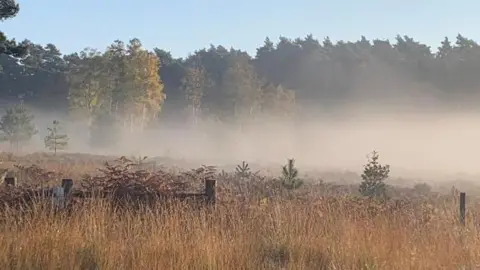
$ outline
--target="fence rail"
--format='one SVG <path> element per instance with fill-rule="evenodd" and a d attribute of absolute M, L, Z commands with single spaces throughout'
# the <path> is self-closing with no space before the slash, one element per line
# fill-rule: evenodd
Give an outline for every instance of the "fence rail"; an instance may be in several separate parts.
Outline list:
<path fill-rule="evenodd" d="M 94 197 L 107 198 L 113 194 L 110 192 L 99 192 L 101 193 L 88 192 L 77 190 L 73 190 L 73 179 L 62 179 L 60 186 L 42 190 L 35 190 L 31 192 L 31 195 L 36 196 L 40 196 L 51 197 L 57 200 L 56 204 L 64 204 L 70 198 L 90 198 Z M 181 200 L 192 199 L 198 201 L 203 201 L 208 204 L 215 204 L 216 200 L 216 193 L 215 188 L 216 184 L 216 180 L 205 179 L 205 188 L 203 193 L 178 193 L 168 194 L 159 192 L 155 192 L 147 194 L 135 194 L 136 198 L 143 199 L 147 198 L 170 199 L 168 198 Z M 459 197 L 459 222 L 461 225 L 465 225 L 466 211 L 466 192 L 460 192 Z M 4 177 L 4 185 L 10 187 L 16 187 L 16 178 L 12 177 Z"/>
<path fill-rule="evenodd" d="M 87 198 L 108 198 L 115 194 L 111 192 L 89 192 L 73 189 L 73 179 L 62 179 L 61 184 L 52 188 L 32 190 L 28 191 L 30 196 L 39 197 L 47 197 L 55 199 L 53 204 L 64 205 L 72 198 L 78 198 L 82 199 Z M 131 198 L 142 200 L 168 199 L 185 200 L 191 200 L 204 202 L 207 204 L 215 204 L 216 200 L 216 190 L 215 192 L 216 180 L 206 179 L 204 191 L 203 193 L 170 193 L 160 192 L 142 193 L 132 194 Z M 4 177 L 4 185 L 8 187 L 16 187 L 16 178 L 12 177 Z M 128 195 L 124 197 L 129 197 Z"/>

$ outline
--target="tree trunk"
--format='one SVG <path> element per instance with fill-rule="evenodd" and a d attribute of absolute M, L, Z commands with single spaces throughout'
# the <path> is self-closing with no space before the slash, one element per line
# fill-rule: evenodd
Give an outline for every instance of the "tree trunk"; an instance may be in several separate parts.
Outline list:
<path fill-rule="evenodd" d="M 146 111 L 146 107 L 144 103 L 142 113 L 141 130 L 142 134 L 145 128 Z"/>

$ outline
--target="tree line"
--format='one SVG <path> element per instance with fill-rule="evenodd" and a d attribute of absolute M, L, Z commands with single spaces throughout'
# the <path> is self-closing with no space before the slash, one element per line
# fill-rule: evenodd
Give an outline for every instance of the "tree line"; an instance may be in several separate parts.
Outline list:
<path fill-rule="evenodd" d="M 388 97 L 391 93 L 418 94 L 427 94 L 446 102 L 458 96 L 473 97 L 478 94 L 480 79 L 480 46 L 474 41 L 459 34 L 453 42 L 446 37 L 434 53 L 431 47 L 421 43 L 408 36 L 399 36 L 393 41 L 379 39 L 369 40 L 363 36 L 357 41 L 338 41 L 334 43 L 327 37 L 320 41 L 311 35 L 302 38 L 290 39 L 282 36 L 276 43 L 267 37 L 253 56 L 241 50 L 212 45 L 208 48 L 200 49 L 183 58 L 175 58 L 167 51 L 157 48 L 150 51 L 143 48 L 140 40 L 135 38 L 126 42 L 117 40 L 104 50 L 88 49 L 64 56 L 54 44 L 40 45 L 27 40 L 17 43 L 0 34 L 0 99 L 13 102 L 23 102 L 33 107 L 63 111 L 86 121 L 93 127 L 95 123 L 115 123 L 128 129 L 144 129 L 171 117 L 188 121 L 194 124 L 203 119 L 242 124 L 264 115 L 287 119 L 306 113 L 311 108 L 329 108 L 350 100 Z M 19 9 L 13 0 L 2 0 L 0 19 L 5 19 L 15 16 Z"/>

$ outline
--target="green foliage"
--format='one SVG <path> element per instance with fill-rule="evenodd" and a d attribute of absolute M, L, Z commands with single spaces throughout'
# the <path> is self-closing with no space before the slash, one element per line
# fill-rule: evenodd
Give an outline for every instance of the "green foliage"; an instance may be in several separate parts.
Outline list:
<path fill-rule="evenodd" d="M 69 103 L 71 109 L 81 113 L 91 121 L 100 110 L 106 106 L 105 100 L 109 93 L 109 84 L 110 82 L 107 76 L 105 59 L 102 56 L 97 50 L 83 50 L 78 57 L 70 63 L 70 71 L 67 78 L 69 91 L 68 96 Z"/>
<path fill-rule="evenodd" d="M 386 198 L 386 186 L 384 182 L 388 179 L 390 171 L 390 165 L 382 165 L 378 162 L 379 156 L 377 152 L 373 151 L 371 156 L 368 157 L 368 163 L 365 165 L 364 170 L 361 176 L 363 180 L 359 187 L 359 191 L 363 196 L 381 198 Z"/>
<path fill-rule="evenodd" d="M 14 0 L 0 0 L 0 20 L 3 20 L 14 17 L 16 16 L 19 10 L 19 6 L 20 5 L 16 4 Z"/>
<path fill-rule="evenodd" d="M 223 121 L 246 127 L 251 120 L 265 116 L 287 120 L 310 115 L 311 109 L 334 110 L 354 92 L 356 96 L 366 100 L 373 98 L 390 98 L 388 91 L 383 91 L 394 81 L 397 89 L 402 89 L 402 95 L 434 93 L 443 103 L 457 102 L 458 97 L 474 97 L 478 95 L 480 56 L 480 46 L 474 41 L 460 34 L 452 38 L 443 38 L 435 54 L 430 47 L 408 36 L 397 36 L 394 40 L 367 39 L 362 35 L 358 40 L 334 42 L 328 38 L 319 41 L 311 35 L 293 39 L 282 37 L 276 41 L 266 38 L 254 56 L 238 49 L 228 49 L 220 45 L 197 50 L 185 58 L 173 58 L 170 52 L 157 48 L 152 52 L 143 48 L 140 40 L 134 38 L 126 42 L 115 40 L 105 51 L 87 50 L 63 56 L 54 44 L 39 45 L 27 40 L 17 43 L 0 34 L 0 52 L 15 56 L 18 45 L 28 48 L 28 55 L 19 60 L 11 57 L 0 57 L 0 100 L 24 100 L 26 104 L 45 109 L 61 111 L 81 112 L 91 121 L 104 111 L 124 121 L 122 126 L 131 130 L 141 130 L 162 120 L 186 121 L 191 116 L 193 124 L 203 120 Z M 16 15 L 19 7 L 14 1 L 2 0 L 1 17 L 6 19 Z M 382 74 L 387 80 L 378 80 L 378 74 Z"/>
<path fill-rule="evenodd" d="M 69 139 L 67 135 L 65 134 L 60 134 L 60 124 L 58 120 L 54 120 L 53 122 L 53 126 L 48 128 L 47 129 L 48 133 L 47 135 L 44 139 L 45 147 L 49 149 L 54 151 L 54 155 L 56 155 L 57 151 L 58 150 L 62 150 L 66 148 L 68 144 Z"/>
<path fill-rule="evenodd" d="M 187 67 L 185 71 L 185 75 L 181 82 L 181 88 L 185 95 L 185 97 L 189 104 L 192 114 L 192 120 L 195 124 L 197 122 L 200 114 L 200 110 L 202 106 L 202 100 L 205 94 L 206 89 L 212 86 L 210 82 L 205 70 L 198 61 L 194 61 L 191 66 Z"/>
<path fill-rule="evenodd" d="M 155 55 L 141 48 L 141 42 L 137 39 L 132 39 L 126 47 L 121 41 L 116 41 L 103 53 L 93 49 L 84 50 L 79 55 L 69 56 L 68 89 L 68 98 L 72 111 L 81 112 L 91 121 L 99 114 L 106 113 L 121 117 L 129 121 L 130 130 L 146 127 L 151 121 L 156 119 L 166 97 L 163 91 L 163 85 L 158 72 L 159 60 Z"/>
<path fill-rule="evenodd" d="M 18 46 L 14 40 L 8 40 L 4 34 L 4 33 L 0 31 L 0 55 L 4 54 L 9 55 L 16 57 L 20 57 L 25 55 L 26 51 L 26 47 L 19 45 Z M 19 5 L 13 0 L 0 0 L 0 21 L 15 17 L 19 11 Z"/>
<path fill-rule="evenodd" d="M 303 181 L 302 180 L 298 178 L 298 170 L 295 166 L 295 160 L 293 159 L 288 159 L 287 163 L 286 165 L 282 167 L 282 173 L 281 182 L 284 187 L 288 189 L 296 189 L 303 185 Z"/>
<path fill-rule="evenodd" d="M 19 143 L 30 140 L 38 131 L 36 129 L 33 123 L 34 116 L 30 112 L 23 104 L 17 104 L 10 108 L 6 109 L 6 113 L 5 113 L 0 120 L 0 129 L 3 133 L 0 139 L 3 141 L 9 141 L 11 145 L 16 147 L 17 153 L 19 149 Z"/>
<path fill-rule="evenodd" d="M 250 170 L 249 165 L 246 161 L 243 161 L 242 164 L 236 166 L 236 175 L 242 178 L 247 178 L 251 176 L 252 174 Z"/>
<path fill-rule="evenodd" d="M 222 83 L 223 88 L 228 98 L 228 102 L 232 102 L 230 107 L 233 111 L 229 114 L 236 118 L 242 121 L 253 118 L 260 112 L 262 99 L 263 95 L 262 90 L 262 82 L 259 78 L 253 65 L 252 66 L 247 56 L 242 55 L 240 56 L 233 56 L 230 60 L 223 76 Z"/>

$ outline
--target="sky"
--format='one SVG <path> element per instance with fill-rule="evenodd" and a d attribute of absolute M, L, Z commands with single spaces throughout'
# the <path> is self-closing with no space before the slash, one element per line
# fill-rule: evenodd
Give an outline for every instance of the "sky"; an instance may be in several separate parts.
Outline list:
<path fill-rule="evenodd" d="M 480 17 L 478 13 L 480 1 L 466 0 L 457 2 L 441 0 L 434 1 L 424 0 L 383 1 L 379 0 L 348 1 L 342 0 L 318 1 L 310 0 L 256 0 L 231 1 L 209 0 L 176 0 L 172 1 L 150 0 L 42 0 L 18 0 L 20 11 L 17 17 L 0 23 L 0 29 L 10 38 L 14 38 L 18 41 L 27 39 L 40 44 L 54 43 L 64 54 L 79 51 L 87 47 L 95 48 L 103 50 L 115 40 L 119 39 L 126 42 L 135 37 L 140 39 L 145 48 L 150 49 L 157 47 L 171 52 L 174 57 L 184 57 L 198 49 L 208 47 L 212 44 L 244 50 L 253 55 L 267 36 L 276 42 L 281 35 L 289 38 L 304 37 L 309 34 L 321 40 L 328 35 L 333 41 L 340 40 L 351 41 L 358 40 L 362 34 L 369 39 L 381 38 L 393 39 L 397 34 L 410 36 L 436 49 L 445 36 L 454 39 L 458 32 L 469 38 L 480 41 Z"/>

